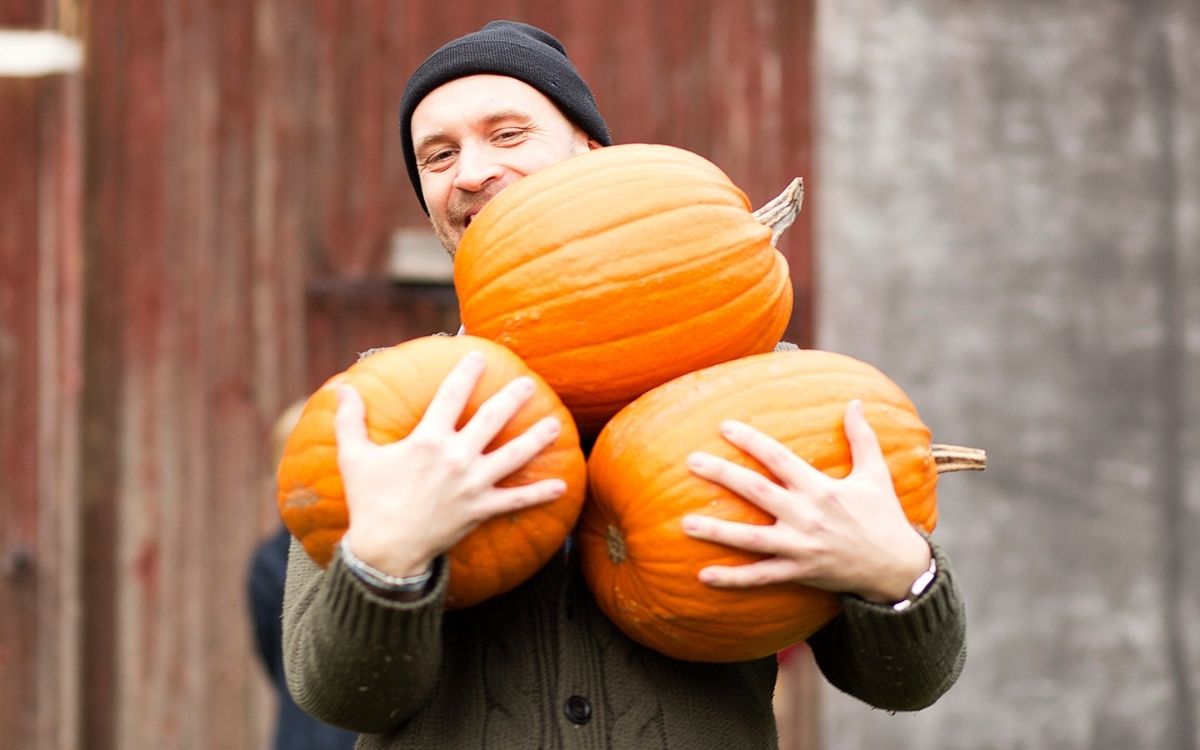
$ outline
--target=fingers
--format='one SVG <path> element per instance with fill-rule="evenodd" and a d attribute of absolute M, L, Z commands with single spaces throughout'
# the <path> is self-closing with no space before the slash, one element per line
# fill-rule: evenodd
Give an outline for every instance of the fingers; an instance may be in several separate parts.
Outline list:
<path fill-rule="evenodd" d="M 747 424 L 733 420 L 726 420 L 721 425 L 721 432 L 726 440 L 760 462 L 787 487 L 800 490 L 811 490 L 826 481 L 828 477 L 795 454 L 789 448 L 773 438 Z"/>
<path fill-rule="evenodd" d="M 527 430 L 481 458 L 484 464 L 487 479 L 493 484 L 512 474 L 525 465 L 556 440 L 561 432 L 562 426 L 556 417 L 544 417 Z"/>
<path fill-rule="evenodd" d="M 478 517 L 483 520 L 554 501 L 563 496 L 567 488 L 565 481 L 557 478 L 551 478 L 520 486 L 496 488 L 480 501 L 477 507 Z"/>
<path fill-rule="evenodd" d="M 773 515 L 778 515 L 781 509 L 781 504 L 786 502 L 785 490 L 781 487 L 758 472 L 713 455 L 701 452 L 694 452 L 687 457 L 688 468 L 696 475 L 720 485 L 741 497 L 747 499 Z"/>
<path fill-rule="evenodd" d="M 482 353 L 474 351 L 464 356 L 450 371 L 439 386 L 434 396 L 427 407 L 422 418 L 414 430 L 430 430 L 443 433 L 454 430 L 483 372 L 485 359 Z"/>
<path fill-rule="evenodd" d="M 337 385 L 338 404 L 334 419 L 334 429 L 339 455 L 344 452 L 354 450 L 364 445 L 370 444 L 365 417 L 365 405 L 361 397 L 353 387 L 347 384 Z"/>
<path fill-rule="evenodd" d="M 743 588 L 788 582 L 862 594 L 874 591 L 891 564 L 878 551 L 893 549 L 888 525 L 907 524 L 901 513 L 881 513 L 878 508 L 898 509 L 888 467 L 876 433 L 867 421 L 861 402 L 854 400 L 846 406 L 843 425 L 853 464 L 851 475 L 840 480 L 827 476 L 777 441 L 738 421 L 722 423 L 722 434 L 733 445 L 763 464 L 783 485 L 774 482 L 752 470 L 702 452 L 688 457 L 690 471 L 726 488 L 760 507 L 778 520 L 768 526 L 738 523 L 697 515 L 684 517 L 683 529 L 690 537 L 765 556 L 764 560 L 740 566 L 707 566 L 698 573 L 700 581 L 718 588 Z M 884 560 L 882 567 L 871 560 Z"/>
<path fill-rule="evenodd" d="M 853 472 L 861 474 L 865 472 L 882 473 L 890 478 L 888 467 L 876 434 L 866 419 L 861 401 L 856 399 L 848 403 L 844 420 L 844 430 L 851 449 Z"/>
<path fill-rule="evenodd" d="M 799 567 L 796 562 L 783 558 L 770 558 L 754 563 L 737 566 L 711 566 L 701 569 L 698 575 L 699 581 L 717 588 L 747 588 L 779 583 L 794 582 L 800 575 Z"/>
<path fill-rule="evenodd" d="M 721 426 L 722 435 L 731 443 L 761 463 L 788 488 L 814 493 L 829 483 L 829 477 L 790 451 L 787 447 L 765 434 L 746 424 L 727 419 Z M 867 472 L 890 475 L 878 438 L 865 417 L 862 401 L 855 399 L 847 404 L 844 420 L 844 430 L 850 447 L 853 470 L 860 474 Z"/>
<path fill-rule="evenodd" d="M 483 355 L 477 352 L 471 352 L 456 364 L 440 385 L 414 432 L 419 430 L 446 434 L 453 433 L 482 375 L 485 363 Z M 464 449 L 473 453 L 482 453 L 536 391 L 535 381 L 529 375 L 514 379 L 487 399 L 457 433 Z"/>
<path fill-rule="evenodd" d="M 732 522 L 701 515 L 690 514 L 683 519 L 684 532 L 693 538 L 721 544 L 747 552 L 765 555 L 767 559 L 739 566 L 708 566 L 700 570 L 698 577 L 701 582 L 720 588 L 745 588 L 776 583 L 797 582 L 805 573 L 794 549 L 796 545 L 787 528 L 779 525 L 760 525 Z"/>
<path fill-rule="evenodd" d="M 725 545 L 749 552 L 771 555 L 782 555 L 788 551 L 786 532 L 776 525 L 760 525 L 728 521 L 698 514 L 688 514 L 682 520 L 684 532 L 693 538 Z"/>
<path fill-rule="evenodd" d="M 535 383 L 531 377 L 523 376 L 513 380 L 494 394 L 483 403 L 459 433 L 471 450 L 481 453 L 489 445 L 534 393 Z"/>

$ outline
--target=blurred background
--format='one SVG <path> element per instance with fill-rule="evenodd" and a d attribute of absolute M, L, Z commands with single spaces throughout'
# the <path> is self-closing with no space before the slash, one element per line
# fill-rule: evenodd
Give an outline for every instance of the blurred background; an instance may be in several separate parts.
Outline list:
<path fill-rule="evenodd" d="M 713 159 L 759 206 L 800 175 L 808 186 L 803 216 L 783 240 L 797 295 L 790 340 L 854 355 L 881 367 L 913 397 L 936 440 L 988 449 L 988 471 L 942 478 L 938 538 L 953 558 L 967 600 L 969 657 L 960 681 L 935 707 L 907 716 L 872 710 L 825 685 L 801 649 L 786 658 L 777 701 L 783 748 L 1058 748 L 1195 750 L 1200 747 L 1200 208 L 1200 4 L 1191 0 L 736 0 L 716 1 L 451 0 L 0 0 L 0 748 L 266 748 L 276 699 L 255 656 L 245 581 L 255 547 L 275 529 L 270 435 L 278 415 L 368 348 L 458 327 L 454 293 L 403 170 L 395 113 L 406 76 L 433 48 L 496 17 L 526 20 L 557 34 L 594 91 L 617 142 L 669 142 Z"/>

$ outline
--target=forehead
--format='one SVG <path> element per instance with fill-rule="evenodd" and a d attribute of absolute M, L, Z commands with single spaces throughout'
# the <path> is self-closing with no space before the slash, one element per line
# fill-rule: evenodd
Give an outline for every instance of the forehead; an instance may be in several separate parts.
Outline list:
<path fill-rule="evenodd" d="M 498 113 L 520 113 L 539 120 L 556 118 L 566 122 L 565 118 L 551 100 L 529 84 L 512 77 L 490 74 L 479 74 L 452 80 L 431 91 L 414 109 L 411 121 L 413 141 L 419 141 L 423 136 L 457 125 L 468 125 L 488 120 Z"/>

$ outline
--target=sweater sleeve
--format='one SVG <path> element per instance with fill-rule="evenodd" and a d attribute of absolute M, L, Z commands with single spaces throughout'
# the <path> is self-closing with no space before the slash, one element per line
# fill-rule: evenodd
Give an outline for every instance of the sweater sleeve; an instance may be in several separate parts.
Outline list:
<path fill-rule="evenodd" d="M 364 584 L 356 579 L 337 553 L 326 570 L 321 570 L 294 540 L 290 549 L 283 613 L 283 639 L 284 667 L 288 688 L 296 703 L 308 713 L 328 723 L 363 733 L 389 732 L 408 719 L 429 699 L 441 664 L 441 624 L 448 578 L 447 567 L 440 559 L 435 565 L 435 576 L 428 594 L 412 602 L 390 601 L 371 592 Z"/>
<path fill-rule="evenodd" d="M 938 546 L 931 541 L 938 568 L 934 583 L 906 610 L 898 612 L 886 605 L 875 604 L 853 595 L 841 596 L 842 614 L 809 639 L 817 664 L 828 681 L 839 689 L 875 707 L 895 711 L 915 711 L 930 706 L 956 682 L 965 661 L 966 649 L 964 606 L 948 559 Z"/>

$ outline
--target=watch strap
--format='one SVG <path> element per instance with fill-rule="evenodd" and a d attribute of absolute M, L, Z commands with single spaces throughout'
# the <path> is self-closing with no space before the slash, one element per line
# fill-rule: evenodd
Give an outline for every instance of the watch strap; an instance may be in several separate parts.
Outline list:
<path fill-rule="evenodd" d="M 353 552 L 343 537 L 339 543 L 340 552 L 344 562 L 353 575 L 374 588 L 387 593 L 414 593 L 424 591 L 433 575 L 433 566 L 419 575 L 400 577 L 391 575 L 379 570 L 358 558 Z"/>
<path fill-rule="evenodd" d="M 892 609 L 898 612 L 908 609 L 929 587 L 936 577 L 937 571 L 936 557 L 931 551 L 929 567 L 918 576 L 910 586 L 908 595 L 903 599 L 896 602 L 892 605 Z"/>

